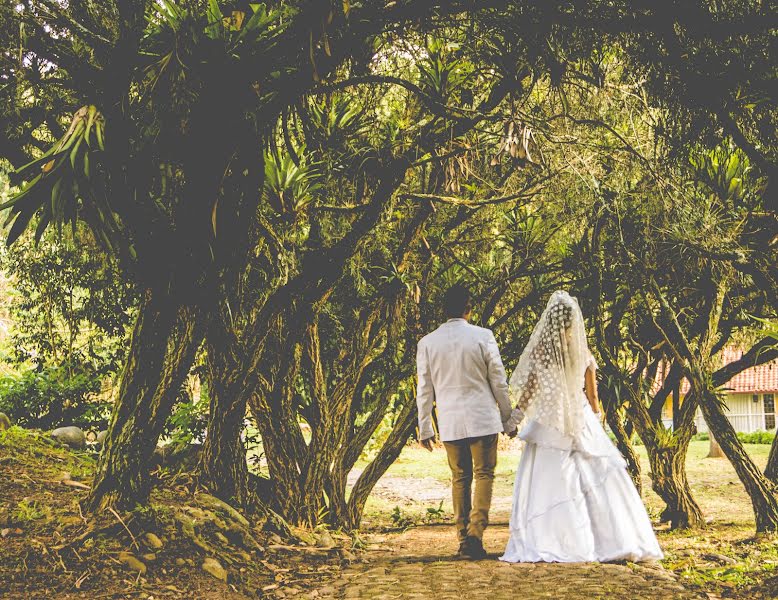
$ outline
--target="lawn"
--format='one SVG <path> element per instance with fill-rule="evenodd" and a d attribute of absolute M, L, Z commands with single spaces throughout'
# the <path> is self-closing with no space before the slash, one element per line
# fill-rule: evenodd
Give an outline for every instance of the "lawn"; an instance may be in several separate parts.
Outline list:
<path fill-rule="evenodd" d="M 687 473 L 694 495 L 707 518 L 712 521 L 746 525 L 754 525 L 750 502 L 731 465 L 725 458 L 712 459 L 706 458 L 709 448 L 709 441 L 693 441 L 690 445 L 687 461 Z M 406 480 L 409 498 L 413 497 L 413 480 L 427 481 L 431 479 L 446 487 L 450 484 L 450 473 L 444 449 L 440 445 L 431 453 L 414 444 L 406 447 L 399 458 L 387 471 L 388 478 L 395 481 Z M 518 444 L 507 445 L 499 453 L 494 492 L 496 518 L 500 519 L 502 510 L 510 500 L 515 472 L 520 456 Z M 644 500 L 652 517 L 657 517 L 663 506 L 661 500 L 651 489 L 648 460 L 643 446 L 635 446 L 641 461 L 643 477 Z M 761 469 L 765 466 L 771 446 L 764 444 L 748 444 L 745 448 Z M 368 512 L 377 516 L 381 509 L 387 509 L 387 503 L 381 499 L 379 494 L 368 503 Z M 410 512 L 425 508 L 411 502 L 401 508 Z M 450 501 L 446 495 L 443 507 L 450 510 Z"/>

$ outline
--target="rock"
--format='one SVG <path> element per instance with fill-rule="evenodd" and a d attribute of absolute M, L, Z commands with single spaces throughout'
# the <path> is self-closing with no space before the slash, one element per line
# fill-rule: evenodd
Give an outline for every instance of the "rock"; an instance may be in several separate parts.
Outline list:
<path fill-rule="evenodd" d="M 294 528 L 293 531 L 294 536 L 299 540 L 301 544 L 311 546 L 316 546 L 316 537 L 312 533 L 301 528 Z"/>
<path fill-rule="evenodd" d="M 340 555 L 342 559 L 349 562 L 353 562 L 357 560 L 357 557 L 353 553 L 348 550 L 344 549 L 340 549 Z"/>
<path fill-rule="evenodd" d="M 201 566 L 203 570 L 207 572 L 216 578 L 221 580 L 225 582 L 227 581 L 227 572 L 217 560 L 208 556 L 203 562 Z"/>
<path fill-rule="evenodd" d="M 144 533 L 143 539 L 145 543 L 150 549 L 157 550 L 161 549 L 163 547 L 163 543 L 157 535 L 151 532 Z"/>
<path fill-rule="evenodd" d="M 122 552 L 117 556 L 118 560 L 131 570 L 138 572 L 142 575 L 145 575 L 147 569 L 146 565 L 133 555 L 128 552 Z"/>
<path fill-rule="evenodd" d="M 323 548 L 332 548 L 336 546 L 336 544 L 329 532 L 325 530 L 317 536 L 316 543 L 316 547 Z"/>
<path fill-rule="evenodd" d="M 107 430 L 103 430 L 103 431 L 98 432 L 95 441 L 100 447 L 102 447 L 108 434 Z"/>
<path fill-rule="evenodd" d="M 59 427 L 50 432 L 50 437 L 56 441 L 76 449 L 83 449 L 86 445 L 86 437 L 84 432 L 79 427 L 73 426 Z"/>
<path fill-rule="evenodd" d="M 146 553 L 140 556 L 145 561 L 149 562 L 153 562 L 155 561 L 157 557 L 155 553 Z"/>
<path fill-rule="evenodd" d="M 17 536 L 23 533 L 22 529 L 18 528 L 3 528 L 0 532 L 0 536 L 4 538 L 10 536 Z"/>
<path fill-rule="evenodd" d="M 195 468 L 198 462 L 202 444 L 180 444 L 170 443 L 165 445 L 156 447 L 152 457 L 152 464 L 155 466 L 167 466 L 171 471 L 178 472 Z"/>
<path fill-rule="evenodd" d="M 0 431 L 5 430 L 11 427 L 12 424 L 10 419 L 5 413 L 1 412 L 0 413 Z"/>
<path fill-rule="evenodd" d="M 184 566 L 188 563 L 184 559 L 179 557 L 175 559 L 175 564 L 178 566 Z"/>

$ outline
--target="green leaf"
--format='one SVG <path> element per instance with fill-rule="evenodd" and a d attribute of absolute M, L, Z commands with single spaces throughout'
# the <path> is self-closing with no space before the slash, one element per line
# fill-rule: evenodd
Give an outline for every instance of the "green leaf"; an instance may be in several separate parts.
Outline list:
<path fill-rule="evenodd" d="M 21 235 L 24 231 L 38 208 L 35 205 L 20 211 L 9 232 L 6 242 L 8 246 L 12 245 Z"/>
<path fill-rule="evenodd" d="M 209 0 L 207 14 L 208 24 L 206 27 L 206 33 L 208 37 L 215 40 L 220 39 L 224 39 L 225 33 L 223 19 L 223 14 L 220 9 L 217 0 Z"/>

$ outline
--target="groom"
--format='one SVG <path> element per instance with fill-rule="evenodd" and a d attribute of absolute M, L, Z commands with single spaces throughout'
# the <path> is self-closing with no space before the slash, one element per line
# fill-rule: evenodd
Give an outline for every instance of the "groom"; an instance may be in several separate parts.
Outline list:
<path fill-rule="evenodd" d="M 496 463 L 498 434 L 503 431 L 513 437 L 517 430 L 505 431 L 511 412 L 506 376 L 496 341 L 491 331 L 468 323 L 471 309 L 471 299 L 466 287 L 456 284 L 444 294 L 443 307 L 448 321 L 420 340 L 417 349 L 417 403 L 421 445 L 432 452 L 434 437 L 432 421 L 433 402 L 437 407 L 438 427 L 441 440 L 444 444 L 452 474 L 452 493 L 460 556 L 475 559 L 487 556 L 481 540 L 487 525 Z M 475 476 L 475 494 L 471 501 L 471 483 Z"/>

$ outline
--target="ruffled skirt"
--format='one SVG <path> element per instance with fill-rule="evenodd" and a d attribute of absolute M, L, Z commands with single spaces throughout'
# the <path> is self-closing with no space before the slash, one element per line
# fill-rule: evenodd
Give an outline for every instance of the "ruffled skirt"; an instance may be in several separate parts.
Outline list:
<path fill-rule="evenodd" d="M 640 497 L 627 471 L 625 461 L 608 437 L 593 412 L 586 406 L 586 426 L 579 439 L 573 441 L 533 421 L 526 425 L 519 436 L 526 442 L 516 475 L 508 545 L 501 560 L 511 562 L 576 562 L 629 560 L 634 562 L 661 559 L 663 555 Z"/>

